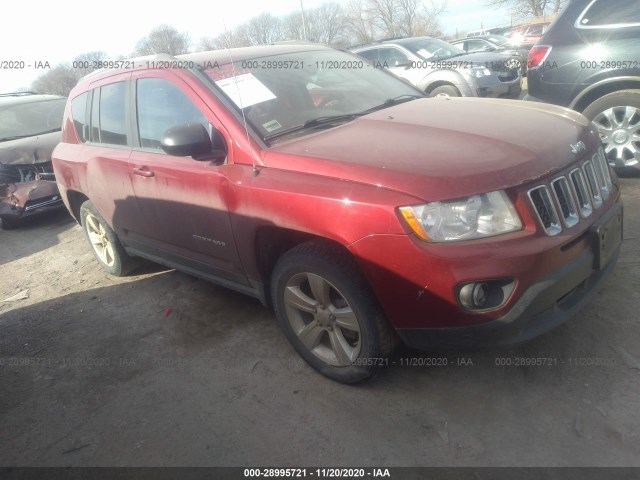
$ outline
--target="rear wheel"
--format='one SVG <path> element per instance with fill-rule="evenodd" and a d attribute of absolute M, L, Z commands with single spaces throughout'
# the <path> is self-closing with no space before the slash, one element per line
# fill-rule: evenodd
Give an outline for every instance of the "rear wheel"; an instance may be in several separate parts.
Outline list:
<path fill-rule="evenodd" d="M 284 333 L 298 353 L 315 369 L 331 379 L 344 383 L 356 383 L 372 378 L 386 363 L 386 358 L 394 349 L 397 337 L 386 321 L 383 312 L 371 290 L 358 271 L 353 261 L 347 254 L 332 246 L 317 242 L 309 242 L 294 248 L 280 259 L 273 272 L 271 293 L 276 316 Z"/>
<path fill-rule="evenodd" d="M 589 105 L 583 113 L 588 119 L 593 121 L 598 129 L 609 163 L 618 169 L 624 170 L 630 166 L 640 170 L 640 90 L 624 90 L 606 95 Z"/>
<path fill-rule="evenodd" d="M 93 249 L 93 252 L 102 268 L 112 275 L 117 276 L 121 276 L 125 275 L 135 267 L 134 261 L 125 251 L 117 236 L 90 201 L 86 201 L 81 206 L 80 211 L 81 223 L 86 236 Z"/>

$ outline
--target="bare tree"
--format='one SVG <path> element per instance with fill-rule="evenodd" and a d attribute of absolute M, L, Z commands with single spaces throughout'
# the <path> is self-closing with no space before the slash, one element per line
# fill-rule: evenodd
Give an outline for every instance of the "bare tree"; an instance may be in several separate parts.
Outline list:
<path fill-rule="evenodd" d="M 378 29 L 384 37 L 396 37 L 397 35 L 396 30 L 398 26 L 398 19 L 399 11 L 398 7 L 399 0 L 367 0 L 367 7 L 373 18 Z"/>
<path fill-rule="evenodd" d="M 197 47 L 199 51 L 203 51 L 223 49 L 249 46 L 250 42 L 246 37 L 242 28 L 238 28 L 233 30 L 228 30 L 214 37 L 204 37 L 200 39 Z"/>
<path fill-rule="evenodd" d="M 265 12 L 252 18 L 247 22 L 236 29 L 236 34 L 246 35 L 250 45 L 257 45 L 270 44 L 284 39 L 284 33 L 283 22 L 277 17 L 269 13 Z"/>
<path fill-rule="evenodd" d="M 488 0 L 486 4 L 489 6 L 500 7 L 505 6 L 509 7 L 513 14 L 518 18 L 537 17 L 552 13 L 558 13 L 566 1 L 567 0 Z"/>
<path fill-rule="evenodd" d="M 189 49 L 190 40 L 188 34 L 179 32 L 173 27 L 169 25 L 163 24 L 152 29 L 149 35 L 139 40 L 134 51 L 134 56 L 139 56 L 164 53 L 172 55 L 177 55 L 187 53 Z"/>
<path fill-rule="evenodd" d="M 36 79 L 32 84 L 31 89 L 38 93 L 54 94 L 57 95 L 68 96 L 72 88 L 76 85 L 77 81 L 76 73 L 68 64 L 61 64 L 54 67 Z"/>
<path fill-rule="evenodd" d="M 345 13 L 344 22 L 354 42 L 360 44 L 372 41 L 376 35 L 375 21 L 374 17 L 367 7 L 365 0 L 350 0 L 345 9 Z"/>
<path fill-rule="evenodd" d="M 74 72 L 78 80 L 95 70 L 99 68 L 100 63 L 108 59 L 108 55 L 102 51 L 91 51 L 79 55 L 73 60 L 72 65 L 74 68 Z"/>
<path fill-rule="evenodd" d="M 288 15 L 283 19 L 283 26 L 284 34 L 287 39 L 296 40 L 305 39 L 312 42 L 327 44 L 334 44 L 343 39 L 346 31 L 346 26 L 344 20 L 344 13 L 340 5 L 334 2 L 325 2 L 318 7 L 305 10 L 306 38 L 303 26 L 302 17 L 301 13 L 296 12 Z"/>

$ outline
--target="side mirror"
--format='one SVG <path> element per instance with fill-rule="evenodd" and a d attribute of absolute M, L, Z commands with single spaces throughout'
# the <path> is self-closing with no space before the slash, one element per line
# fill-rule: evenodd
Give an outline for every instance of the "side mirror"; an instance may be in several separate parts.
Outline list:
<path fill-rule="evenodd" d="M 165 132 L 161 139 L 161 147 L 167 154 L 177 156 L 190 156 L 197 160 L 218 160 L 226 158 L 226 152 L 223 150 L 213 150 L 212 143 L 209 134 L 203 125 L 199 123 L 189 123 L 176 126 L 169 129 Z"/>

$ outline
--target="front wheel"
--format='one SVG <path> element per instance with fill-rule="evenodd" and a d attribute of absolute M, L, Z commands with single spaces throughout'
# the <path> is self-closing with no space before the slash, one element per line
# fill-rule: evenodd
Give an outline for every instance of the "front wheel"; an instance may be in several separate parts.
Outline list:
<path fill-rule="evenodd" d="M 295 247 L 280 259 L 273 272 L 271 293 L 277 319 L 283 331 L 293 346 L 306 362 L 325 376 L 342 383 L 357 383 L 371 378 L 384 366 L 396 343 L 395 332 L 390 328 L 374 295 L 349 255 L 327 244 L 316 242 L 310 242 Z"/>
<path fill-rule="evenodd" d="M 435 97 L 439 95 L 443 95 L 451 97 L 459 97 L 462 95 L 459 91 L 455 86 L 451 85 L 441 85 L 430 92 L 430 97 Z"/>
<path fill-rule="evenodd" d="M 82 204 L 80 210 L 81 224 L 87 238 L 92 247 L 95 256 L 103 269 L 112 275 L 117 276 L 122 276 L 127 274 L 135 265 L 132 258 L 127 254 L 115 233 L 99 213 L 95 207 L 89 200 Z"/>

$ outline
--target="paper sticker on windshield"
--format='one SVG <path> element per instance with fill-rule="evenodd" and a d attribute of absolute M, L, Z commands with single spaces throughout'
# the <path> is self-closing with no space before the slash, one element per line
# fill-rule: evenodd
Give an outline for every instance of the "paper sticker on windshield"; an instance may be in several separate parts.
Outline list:
<path fill-rule="evenodd" d="M 238 107 L 243 108 L 277 98 L 266 86 L 251 73 L 247 73 L 217 81 L 216 83 L 232 100 Z"/>
<path fill-rule="evenodd" d="M 273 120 L 266 123 L 262 124 L 262 127 L 268 132 L 272 132 L 281 128 L 282 128 L 282 126 L 276 119 Z"/>

